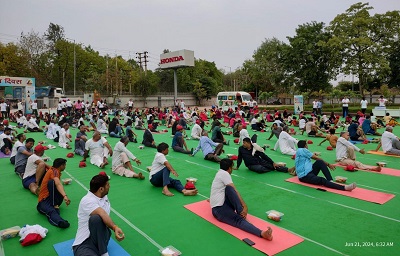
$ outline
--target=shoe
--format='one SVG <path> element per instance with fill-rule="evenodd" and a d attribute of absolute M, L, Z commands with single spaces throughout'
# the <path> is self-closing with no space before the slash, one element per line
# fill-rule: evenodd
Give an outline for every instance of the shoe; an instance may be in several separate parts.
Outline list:
<path fill-rule="evenodd" d="M 63 220 L 58 223 L 58 227 L 63 228 L 67 228 L 71 225 L 70 224 L 68 221 L 64 220 Z"/>

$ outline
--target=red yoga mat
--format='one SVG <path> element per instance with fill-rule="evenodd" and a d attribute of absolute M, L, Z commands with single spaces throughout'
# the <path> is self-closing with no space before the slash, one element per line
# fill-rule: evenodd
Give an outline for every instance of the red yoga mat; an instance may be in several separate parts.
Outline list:
<path fill-rule="evenodd" d="M 400 158 L 400 156 L 398 155 L 385 154 L 383 151 L 369 151 L 366 153 L 378 155 L 385 156 Z"/>
<path fill-rule="evenodd" d="M 248 238 L 256 244 L 252 246 L 260 251 L 269 255 L 273 255 L 285 250 L 302 242 L 304 239 L 280 228 L 270 223 L 249 214 L 247 216 L 247 220 L 257 227 L 264 231 L 267 227 L 271 227 L 273 231 L 273 241 L 268 241 L 262 238 L 246 232 L 237 228 L 224 223 L 217 220 L 212 214 L 210 205 L 208 201 L 204 200 L 199 202 L 186 205 L 184 207 L 199 216 L 218 227 L 232 235 L 241 240 L 245 238 Z"/>
<path fill-rule="evenodd" d="M 400 176 L 400 170 L 393 169 L 384 167 L 382 167 L 380 172 L 378 172 L 366 170 L 357 169 L 357 170 L 364 171 L 368 172 L 381 174 L 393 176 Z M 345 166 L 338 164 L 333 164 L 336 166 L 343 168 L 345 168 Z"/>
<path fill-rule="evenodd" d="M 366 189 L 357 187 L 357 188 L 352 191 L 345 191 L 328 188 L 320 185 L 315 185 L 307 183 L 302 182 L 297 178 L 299 177 L 293 177 L 285 180 L 288 182 L 290 182 L 305 186 L 306 186 L 314 188 L 320 188 L 333 193 L 355 198 L 362 200 L 379 204 L 383 204 L 395 197 L 395 195 Z"/>

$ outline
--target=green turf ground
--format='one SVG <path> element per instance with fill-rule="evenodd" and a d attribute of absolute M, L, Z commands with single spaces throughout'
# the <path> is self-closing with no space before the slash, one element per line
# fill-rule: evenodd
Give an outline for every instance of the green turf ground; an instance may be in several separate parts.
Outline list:
<path fill-rule="evenodd" d="M 391 176 L 361 171 L 350 173 L 338 167 L 334 172 L 333 176 L 339 175 L 348 177 L 348 183 L 356 181 L 359 187 L 395 194 L 397 196 L 383 205 L 363 201 L 286 182 L 290 175 L 276 172 L 261 174 L 249 172 L 243 163 L 239 170 L 233 172 L 233 180 L 249 208 L 249 213 L 290 231 L 304 238 L 304 242 L 280 253 L 281 256 L 292 255 L 399 255 L 400 251 L 399 231 L 400 227 L 400 200 L 398 195 L 400 191 L 400 178 Z M 187 204 L 203 200 L 209 196 L 211 183 L 218 168 L 218 164 L 203 160 L 201 151 L 194 157 L 170 151 L 167 158 L 177 171 L 182 182 L 188 177 L 198 177 L 197 187 L 200 195 L 192 197 L 185 197 L 177 192 L 172 198 L 161 195 L 161 188 L 154 188 L 149 182 L 145 166 L 150 166 L 156 150 L 151 148 L 138 149 L 139 144 L 129 143 L 128 148 L 143 162 L 139 168 L 133 163 L 135 170 L 144 172 L 146 177 L 144 181 L 120 177 L 111 173 L 110 165 L 104 170 L 111 176 L 109 196 L 113 210 L 110 217 L 123 229 L 126 239 L 119 244 L 132 255 L 158 255 L 159 246 L 172 245 L 186 255 L 264 255 L 246 244 L 187 210 L 183 206 Z M 86 193 L 91 177 L 99 172 L 98 168 L 89 164 L 87 168 L 77 168 L 81 157 L 77 156 L 68 160 L 67 167 L 61 178 L 73 177 L 72 184 L 64 187 L 72 203 L 67 208 L 64 203 L 61 207 L 61 216 L 71 222 L 71 227 L 65 230 L 50 225 L 45 216 L 36 211 L 37 198 L 22 187 L 21 181 L 15 174 L 8 158 L 0 159 L 0 199 L 0 229 L 16 226 L 39 224 L 49 229 L 47 237 L 38 244 L 26 247 L 21 246 L 17 238 L 2 241 L 6 255 L 56 255 L 52 245 L 74 238 L 77 227 L 77 212 L 79 201 Z M 400 158 L 357 154 L 358 160 L 373 165 L 378 161 L 386 161 L 388 167 L 399 169 Z M 315 144 L 309 145 L 310 151 L 322 151 L 322 158 L 333 163 L 334 159 L 334 151 L 326 151 L 327 142 L 319 147 L 320 138 L 313 138 Z M 266 153 L 276 162 L 283 161 L 290 167 L 294 165 L 294 160 L 268 149 Z M 265 212 L 272 209 L 285 213 L 282 221 L 277 223 L 266 218 Z M 57 148 L 45 152 L 53 159 L 66 156 L 71 150 Z M 259 133 L 258 144 L 274 145 L 276 137 L 267 142 L 268 133 Z M 157 143 L 164 142 L 171 143 L 170 133 L 153 135 Z M 223 147 L 227 153 L 237 154 L 237 145 L 233 144 L 233 137 L 229 135 L 232 145 Z M 45 139 L 44 134 L 28 133 L 26 137 L 32 137 L 37 141 Z M 375 149 L 376 144 L 359 145 L 367 150 Z M 197 141 L 187 141 L 189 147 L 197 147 Z M 114 146 L 118 138 L 108 138 L 109 143 Z M 395 134 L 400 135 L 400 127 L 395 127 Z M 137 130 L 139 143 L 143 133 Z M 78 129 L 72 129 L 71 133 L 74 137 Z M 296 135 L 297 139 L 306 137 L 301 135 Z"/>

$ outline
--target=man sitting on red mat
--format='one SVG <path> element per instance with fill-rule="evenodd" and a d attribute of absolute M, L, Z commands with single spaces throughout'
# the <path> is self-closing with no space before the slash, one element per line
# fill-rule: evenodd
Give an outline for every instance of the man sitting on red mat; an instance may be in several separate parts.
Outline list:
<path fill-rule="evenodd" d="M 222 159 L 220 163 L 220 169 L 215 176 L 212 184 L 210 196 L 210 204 L 213 216 L 218 220 L 222 222 L 271 241 L 273 239 L 272 230 L 269 226 L 268 229 L 263 231 L 253 225 L 246 220 L 248 209 L 246 204 L 234 186 L 231 176 L 233 169 L 233 161 L 229 159 Z"/>
<path fill-rule="evenodd" d="M 297 143 L 298 147 L 296 154 L 295 162 L 296 172 L 298 177 L 301 182 L 317 185 L 322 185 L 333 189 L 350 191 L 356 188 L 356 182 L 349 185 L 341 185 L 333 182 L 332 183 L 333 179 L 330 173 L 329 169 L 334 170 L 335 166 L 324 161 L 308 150 L 307 142 L 305 140 L 301 140 Z M 318 175 L 321 170 L 326 178 L 320 177 Z M 311 159 L 317 160 L 312 165 Z"/>

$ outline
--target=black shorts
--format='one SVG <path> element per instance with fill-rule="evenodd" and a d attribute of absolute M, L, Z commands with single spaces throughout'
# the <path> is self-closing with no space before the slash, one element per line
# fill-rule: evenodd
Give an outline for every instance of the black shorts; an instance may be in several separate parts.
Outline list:
<path fill-rule="evenodd" d="M 354 141 L 358 141 L 358 140 L 360 136 L 358 135 L 354 136 L 352 136 L 351 135 L 350 140 Z"/>
<path fill-rule="evenodd" d="M 308 136 L 315 136 L 316 135 L 316 131 L 310 131 L 308 134 Z"/>

